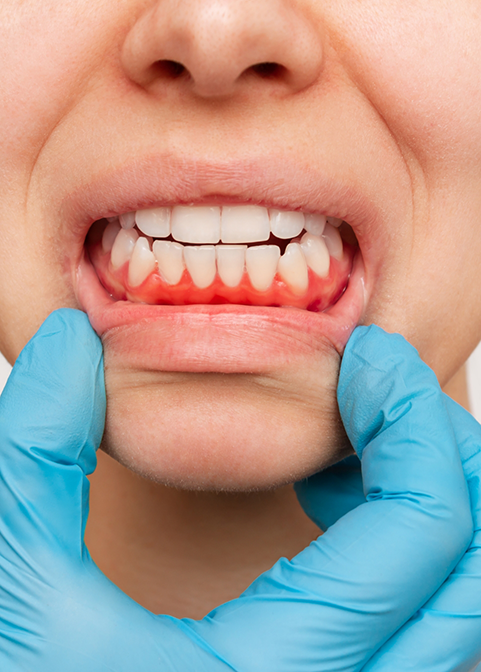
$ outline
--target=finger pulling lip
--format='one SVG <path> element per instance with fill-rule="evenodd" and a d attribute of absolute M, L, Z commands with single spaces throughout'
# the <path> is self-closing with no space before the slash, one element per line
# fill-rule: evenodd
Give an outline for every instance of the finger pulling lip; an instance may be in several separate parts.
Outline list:
<path fill-rule="evenodd" d="M 115 301 L 101 285 L 95 271 L 85 253 L 77 271 L 77 287 L 79 304 L 87 313 L 93 327 L 106 346 L 113 347 L 126 364 L 139 369 L 157 371 L 236 373 L 266 373 L 274 368 L 299 361 L 307 356 L 333 348 L 341 355 L 351 333 L 360 320 L 364 309 L 364 269 L 361 255 L 358 251 L 355 257 L 349 284 L 341 299 L 326 312 L 316 313 L 290 308 L 258 307 L 239 305 L 202 305 L 176 306 L 139 304 L 128 301 Z"/>

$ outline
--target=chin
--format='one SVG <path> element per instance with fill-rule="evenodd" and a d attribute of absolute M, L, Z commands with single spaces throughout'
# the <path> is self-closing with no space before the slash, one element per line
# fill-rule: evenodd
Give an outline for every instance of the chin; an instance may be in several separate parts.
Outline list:
<path fill-rule="evenodd" d="M 331 357 L 323 357 L 309 373 L 297 370 L 290 380 L 286 372 L 276 376 L 247 374 L 189 373 L 155 373 L 118 367 L 113 364 L 117 356 L 105 349 L 108 411 L 102 448 L 116 460 L 140 476 L 173 487 L 192 490 L 244 492 L 270 489 L 305 478 L 343 458 L 352 451 L 341 422 L 336 401 L 336 387 L 339 357 L 333 349 Z"/>

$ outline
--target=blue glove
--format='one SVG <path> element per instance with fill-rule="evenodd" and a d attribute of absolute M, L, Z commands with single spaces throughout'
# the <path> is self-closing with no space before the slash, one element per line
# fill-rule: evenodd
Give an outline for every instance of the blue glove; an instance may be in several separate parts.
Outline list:
<path fill-rule="evenodd" d="M 99 571 L 82 542 L 88 510 L 88 478 L 95 467 L 95 452 L 103 432 L 105 397 L 101 345 L 84 314 L 69 309 L 53 312 L 20 355 L 0 400 L 0 671 L 5 672 L 131 672 L 272 671 L 279 672 L 358 671 L 433 596 L 461 560 L 472 538 L 472 520 L 467 489 L 453 428 L 434 376 L 406 343 L 373 330 L 363 339 L 353 338 L 344 358 L 339 389 L 343 418 L 363 464 L 367 501 L 342 517 L 326 533 L 291 561 L 282 559 L 260 577 L 239 598 L 220 607 L 200 621 L 153 615 L 126 596 Z"/>
<path fill-rule="evenodd" d="M 481 426 L 471 415 L 444 394 L 443 400 L 456 436 L 469 489 L 474 526 L 474 535 L 466 553 L 447 580 L 437 592 L 376 654 L 364 668 L 362 672 L 404 672 L 411 671 L 434 672 L 469 672 L 481 661 Z M 372 497 L 372 493 L 363 487 L 363 474 L 368 465 L 357 457 L 353 456 L 295 486 L 302 506 L 324 531 L 350 511 Z M 349 344 L 346 356 L 348 367 L 352 367 L 351 357 L 356 353 L 362 367 L 368 361 L 382 360 L 387 347 L 393 345 L 400 336 L 389 336 L 376 327 L 357 329 Z M 355 414 L 344 403 L 345 370 L 341 370 L 341 382 L 339 393 L 342 415 L 354 447 L 358 447 L 361 433 Z M 413 427 L 415 436 L 424 432 L 426 423 L 431 421 L 427 415 L 420 415 Z M 405 362 L 399 362 L 400 385 L 412 385 L 405 372 Z M 412 466 L 423 469 L 418 458 Z M 398 352 L 400 357 L 405 349 L 404 345 Z M 429 478 L 430 474 L 421 472 L 422 477 Z M 448 545 L 451 541 L 448 536 L 444 541 Z"/>

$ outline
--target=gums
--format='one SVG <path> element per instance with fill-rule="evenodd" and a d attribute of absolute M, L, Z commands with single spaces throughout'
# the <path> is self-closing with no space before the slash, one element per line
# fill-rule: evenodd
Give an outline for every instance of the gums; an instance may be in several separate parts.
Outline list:
<path fill-rule="evenodd" d="M 345 242 L 343 258 L 339 261 L 331 257 L 329 275 L 323 279 L 309 269 L 309 281 L 308 288 L 304 294 L 299 295 L 292 291 L 277 274 L 272 284 L 267 291 L 261 292 L 253 288 L 246 271 L 240 284 L 234 288 L 225 286 L 217 275 L 210 287 L 199 289 L 192 281 L 189 273 L 185 271 L 179 283 L 174 286 L 167 284 L 155 269 L 142 284 L 136 287 L 130 287 L 128 283 L 128 263 L 114 271 L 110 264 L 110 252 L 104 253 L 97 235 L 94 240 L 90 239 L 87 243 L 88 255 L 102 285 L 115 300 L 125 300 L 153 305 L 232 304 L 252 306 L 267 306 L 272 307 L 289 306 L 313 312 L 323 312 L 337 302 L 346 289 L 351 271 L 356 248 Z"/>

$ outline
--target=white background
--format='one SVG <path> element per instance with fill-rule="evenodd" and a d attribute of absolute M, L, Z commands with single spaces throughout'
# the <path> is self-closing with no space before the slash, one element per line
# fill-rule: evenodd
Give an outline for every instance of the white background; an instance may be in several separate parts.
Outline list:
<path fill-rule="evenodd" d="M 473 414 L 480 423 L 481 421 L 481 343 L 472 354 L 468 361 L 467 368 L 468 387 L 470 400 L 471 410 Z"/>
<path fill-rule="evenodd" d="M 2 390 L 8 376 L 11 368 L 1 354 L 0 355 L 0 391 Z"/>
<path fill-rule="evenodd" d="M 469 358 L 467 367 L 468 377 L 468 385 L 471 407 L 474 416 L 481 422 L 481 343 Z M 0 391 L 2 390 L 8 376 L 11 368 L 0 353 Z"/>

